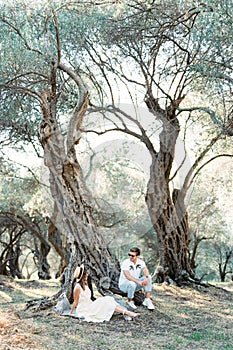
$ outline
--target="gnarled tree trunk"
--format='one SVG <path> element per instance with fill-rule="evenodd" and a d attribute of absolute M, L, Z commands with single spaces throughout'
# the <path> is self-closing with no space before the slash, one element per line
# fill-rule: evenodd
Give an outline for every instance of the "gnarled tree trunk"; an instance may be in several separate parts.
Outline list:
<path fill-rule="evenodd" d="M 159 267 L 160 279 L 163 275 L 162 281 L 168 277 L 174 280 L 178 281 L 188 276 L 194 278 L 194 274 L 191 268 L 189 257 L 189 241 L 190 243 L 187 215 L 184 203 L 184 195 L 182 190 L 175 189 L 172 194 L 169 185 L 171 169 L 174 160 L 175 148 L 180 129 L 178 120 L 175 114 L 175 106 L 172 105 L 165 110 L 159 107 L 157 100 L 150 96 L 147 101 L 148 108 L 162 121 L 162 131 L 160 134 L 160 148 L 158 152 L 153 149 L 149 149 L 152 159 L 150 170 L 150 178 L 148 182 L 146 198 L 146 202 L 151 220 L 158 237 L 159 263 Z"/>
<path fill-rule="evenodd" d="M 48 255 L 51 248 L 51 247 L 45 239 L 41 240 L 38 241 L 37 237 L 34 237 L 34 251 L 33 249 L 34 258 L 36 261 L 38 271 L 38 275 L 39 279 L 44 280 L 50 279 L 51 277 L 49 270 L 50 270 L 50 266 L 48 262 Z"/>
<path fill-rule="evenodd" d="M 49 179 L 51 192 L 57 212 L 54 224 L 60 231 L 66 235 L 70 248 L 71 255 L 76 257 L 75 261 L 67 267 L 69 269 L 68 280 L 72 274 L 72 271 L 78 263 L 84 262 L 88 272 L 91 276 L 98 289 L 103 293 L 103 288 L 116 287 L 119 273 L 119 265 L 111 254 L 102 237 L 98 231 L 94 220 L 92 211 L 94 206 L 91 194 L 87 189 L 80 165 L 76 156 L 75 147 L 78 143 L 80 138 L 80 129 L 89 99 L 89 95 L 80 78 L 74 71 L 60 63 L 58 64 L 54 63 L 51 73 L 51 89 L 44 91 L 41 95 L 41 106 L 43 115 L 39 129 L 40 140 L 44 150 L 44 156 L 45 164 L 49 170 Z M 75 107 L 68 126 L 67 136 L 64 136 L 56 120 L 56 80 L 57 68 L 66 73 L 76 84 L 78 88 L 78 102 Z"/>
<path fill-rule="evenodd" d="M 62 274 L 65 268 L 68 266 L 70 259 L 71 254 L 69 245 L 67 241 L 67 236 L 63 233 L 58 228 L 55 224 L 57 219 L 57 215 L 58 213 L 56 207 L 57 206 L 54 206 L 53 215 L 49 220 L 48 233 L 48 239 L 51 244 L 52 244 L 56 252 L 60 257 L 60 264 L 56 273 L 56 278 L 60 277 Z"/>

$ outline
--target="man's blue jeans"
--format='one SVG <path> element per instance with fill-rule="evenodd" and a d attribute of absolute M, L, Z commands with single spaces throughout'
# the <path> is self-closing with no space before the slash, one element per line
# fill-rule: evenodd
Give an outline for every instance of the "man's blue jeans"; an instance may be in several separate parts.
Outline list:
<path fill-rule="evenodd" d="M 148 282 L 146 286 L 142 286 L 133 281 L 126 280 L 125 282 L 120 285 L 119 284 L 119 288 L 122 292 L 127 293 L 128 300 L 129 299 L 133 299 L 134 297 L 134 293 L 139 290 L 144 289 L 145 292 L 151 292 L 152 290 L 152 279 L 150 275 L 149 274 L 147 281 L 148 279 Z M 138 279 L 142 281 L 143 281 L 145 277 L 142 277 Z"/>

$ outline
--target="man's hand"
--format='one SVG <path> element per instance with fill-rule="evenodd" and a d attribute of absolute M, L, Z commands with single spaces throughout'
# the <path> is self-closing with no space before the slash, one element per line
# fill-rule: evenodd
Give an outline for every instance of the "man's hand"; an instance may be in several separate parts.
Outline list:
<path fill-rule="evenodd" d="M 148 279 L 146 278 L 142 281 L 141 286 L 146 286 L 148 283 Z"/>

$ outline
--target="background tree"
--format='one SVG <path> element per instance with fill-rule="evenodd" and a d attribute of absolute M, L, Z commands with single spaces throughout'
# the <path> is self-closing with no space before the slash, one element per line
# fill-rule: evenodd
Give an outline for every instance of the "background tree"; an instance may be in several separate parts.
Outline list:
<path fill-rule="evenodd" d="M 21 259 L 26 256 L 29 249 L 33 255 L 37 258 L 36 264 L 39 278 L 44 279 L 50 278 L 48 256 L 51 246 L 47 239 L 46 224 L 37 201 L 37 208 L 29 206 L 31 199 L 38 191 L 40 184 L 30 175 L 22 173 L 22 169 L 18 166 L 7 163 L 4 160 L 1 164 L 0 176 L 1 180 L 0 191 L 1 195 L 0 200 L 0 211 L 2 226 L 1 240 L 2 254 L 2 274 L 9 274 L 22 278 L 23 276 Z"/>
<path fill-rule="evenodd" d="M 10 275 L 13 277 L 23 278 L 23 275 L 19 265 L 19 258 L 21 254 L 20 239 L 21 241 L 22 236 L 25 232 L 24 228 L 19 228 L 18 225 L 12 224 L 11 220 L 7 220 L 5 216 L 0 216 L 1 223 L 0 242 L 1 251 L 0 258 L 0 275 Z"/>
<path fill-rule="evenodd" d="M 220 246 L 216 244 L 215 247 L 216 250 L 219 258 L 219 263 L 218 265 L 219 269 L 219 273 L 221 281 L 221 282 L 225 282 L 225 279 L 227 274 L 231 274 L 232 271 L 229 267 L 228 269 L 229 263 L 233 255 L 233 251 L 232 247 L 227 246 L 223 247 L 220 247 Z"/>
<path fill-rule="evenodd" d="M 215 247 L 218 246 L 223 257 L 231 248 L 232 238 L 232 220 L 231 216 L 232 206 L 232 182 L 231 178 L 232 168 L 232 162 L 230 157 L 221 157 L 216 159 L 205 167 L 205 172 L 197 175 L 189 206 L 189 210 L 190 226 L 192 241 L 190 245 L 191 258 L 194 263 L 197 276 L 210 280 L 222 279 L 219 273 L 219 264 L 220 258 Z M 227 262 L 227 271 L 231 270 L 230 261 Z M 227 146 L 225 143 L 224 147 L 227 151 Z M 198 249 L 196 252 L 196 245 L 198 245 Z M 224 259 L 221 260 L 225 263 Z"/>

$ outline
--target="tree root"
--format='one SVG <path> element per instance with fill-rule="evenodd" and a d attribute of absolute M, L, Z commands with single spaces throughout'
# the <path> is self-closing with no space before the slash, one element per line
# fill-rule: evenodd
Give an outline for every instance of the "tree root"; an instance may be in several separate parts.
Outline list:
<path fill-rule="evenodd" d="M 35 312 L 35 311 L 39 311 L 48 309 L 56 305 L 57 302 L 62 293 L 62 289 L 60 289 L 57 293 L 50 297 L 45 297 L 33 299 L 26 302 L 26 307 L 25 305 L 24 311 L 31 309 Z"/>

